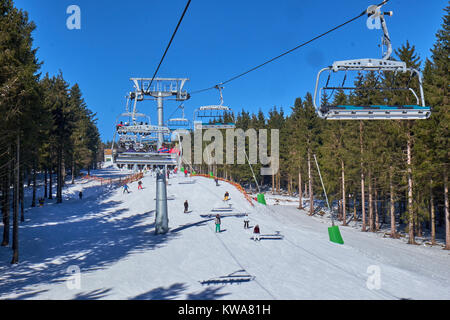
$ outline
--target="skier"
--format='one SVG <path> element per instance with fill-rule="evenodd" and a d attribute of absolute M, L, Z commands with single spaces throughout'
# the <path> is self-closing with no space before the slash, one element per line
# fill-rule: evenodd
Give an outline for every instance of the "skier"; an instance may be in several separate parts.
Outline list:
<path fill-rule="evenodd" d="M 244 221 L 244 229 L 248 229 L 250 228 L 249 223 L 248 213 L 247 215 L 246 213 L 246 217 Z"/>
<path fill-rule="evenodd" d="M 184 172 L 185 176 L 186 178 L 188 176 L 188 172 L 186 168 Z"/>
<path fill-rule="evenodd" d="M 228 192 L 226 192 L 224 196 L 224 201 L 226 201 L 230 200 L 230 196 Z"/>
<path fill-rule="evenodd" d="M 254 240 L 256 241 L 260 241 L 260 230 L 259 225 L 256 225 L 254 229 Z"/>
<path fill-rule="evenodd" d="M 189 207 L 189 205 L 187 199 L 184 203 L 184 213 L 188 213 Z"/>
<path fill-rule="evenodd" d="M 129 188 L 127 184 L 124 184 L 123 188 L 123 190 L 124 188 L 123 193 L 127 192 L 129 195 L 130 191 L 129 193 Z"/>
<path fill-rule="evenodd" d="M 143 190 L 142 183 L 142 181 L 139 181 L 138 184 L 138 190 Z"/>
<path fill-rule="evenodd" d="M 215 219 L 216 231 L 214 232 L 219 233 L 220 233 L 221 219 L 219 214 L 217 214 Z"/>
<path fill-rule="evenodd" d="M 215 180 L 216 186 L 219 186 L 219 181 L 217 177 L 215 177 Z"/>
<path fill-rule="evenodd" d="M 82 200 L 83 196 L 83 194 L 80 190 L 79 195 L 79 199 Z"/>

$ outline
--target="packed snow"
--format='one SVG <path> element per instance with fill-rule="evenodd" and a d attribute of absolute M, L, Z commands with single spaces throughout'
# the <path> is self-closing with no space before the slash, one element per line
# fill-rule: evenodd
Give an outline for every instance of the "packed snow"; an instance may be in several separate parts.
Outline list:
<path fill-rule="evenodd" d="M 0 248 L 0 299 L 189 299 L 260 300 L 337 299 L 450 299 L 450 257 L 448 252 L 436 247 L 410 246 L 400 241 L 341 227 L 344 245 L 335 244 L 329 241 L 328 232 L 329 223 L 327 219 L 312 218 L 292 205 L 265 206 L 255 203 L 253 207 L 236 188 L 224 182 L 217 186 L 213 180 L 200 177 L 171 176 L 168 187 L 169 233 L 165 235 L 154 235 L 156 178 L 149 172 L 143 179 L 144 190 L 138 190 L 138 182 L 130 184 L 130 195 L 118 186 L 80 179 L 73 185 L 68 184 L 64 191 L 64 203 L 59 205 L 49 202 L 42 208 L 33 208 L 26 211 L 26 222 L 20 225 L 20 265 L 10 266 L 11 248 Z M 215 233 L 214 216 L 212 210 L 227 207 L 222 198 L 227 190 L 231 196 L 232 211 L 223 211 L 221 233 Z M 115 178 L 127 175 L 111 166 L 93 173 L 104 178 Z M 261 227 L 261 241 L 252 241 L 254 225 Z M 190 213 L 184 213 L 184 203 L 187 199 Z M 250 220 L 250 229 L 243 229 L 246 218 Z M 83 191 L 83 200 L 78 199 L 78 191 Z"/>

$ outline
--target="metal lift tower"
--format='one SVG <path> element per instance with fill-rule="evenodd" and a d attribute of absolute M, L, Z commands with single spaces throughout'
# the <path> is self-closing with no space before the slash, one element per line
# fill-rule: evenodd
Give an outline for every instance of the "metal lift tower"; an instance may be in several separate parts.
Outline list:
<path fill-rule="evenodd" d="M 136 97 L 140 97 L 143 101 L 145 96 L 149 96 L 157 100 L 158 120 L 158 127 L 164 127 L 164 116 L 163 103 L 164 99 L 168 100 L 185 101 L 189 99 L 190 95 L 183 89 L 185 84 L 190 79 L 184 78 L 131 78 L 131 81 L 133 81 L 136 92 Z M 171 165 L 172 162 L 165 164 L 161 161 L 157 168 L 156 191 L 156 210 L 155 231 L 157 235 L 165 234 L 169 231 L 168 222 L 167 189 L 166 185 L 167 169 L 167 165 Z M 164 132 L 158 132 L 157 148 L 160 149 L 164 142 Z"/>

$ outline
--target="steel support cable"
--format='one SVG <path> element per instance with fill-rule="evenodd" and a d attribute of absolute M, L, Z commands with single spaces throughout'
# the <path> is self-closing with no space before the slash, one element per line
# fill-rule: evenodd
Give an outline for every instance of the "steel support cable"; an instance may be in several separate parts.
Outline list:
<path fill-rule="evenodd" d="M 0 159 L 6 156 L 10 153 L 9 150 L 8 151 L 4 151 L 4 152 L 0 154 Z M 6 150 L 5 148 L 4 150 Z"/>
<path fill-rule="evenodd" d="M 219 85 L 222 85 L 229 83 L 250 73 L 256 70 L 261 68 L 266 65 L 279 59 L 284 56 L 289 54 L 329 34 L 345 26 L 346 25 L 351 23 L 363 16 L 367 14 L 367 10 L 365 10 L 357 16 L 329 30 L 301 44 L 273 58 L 257 66 L 252 68 L 247 71 L 233 77 L 225 81 L 220 83 Z M 214 89 L 218 86 L 218 85 L 214 85 L 214 86 L 207 88 L 191 92 L 191 95 L 196 94 Z M 388 1 L 385 1 L 378 6 L 385 4 Z"/>
<path fill-rule="evenodd" d="M 296 47 L 281 54 L 280 55 L 269 60 L 247 71 L 229 79 L 229 80 L 222 82 L 218 85 L 215 85 L 211 87 L 191 92 L 191 95 L 211 90 L 217 88 L 217 86 L 226 84 L 235 80 L 266 65 L 306 45 L 336 30 L 341 28 L 346 25 L 354 21 L 367 14 L 367 10 L 364 10 L 361 14 L 325 32 L 308 41 L 301 44 Z M 376 6 L 381 6 L 386 4 L 390 0 L 386 0 L 381 3 Z"/>
<path fill-rule="evenodd" d="M 148 91 L 150 88 L 161 66 L 170 47 L 181 24 L 182 21 L 188 9 L 191 2 L 191 0 L 189 0 L 184 10 L 180 19 L 179 20 L 175 30 L 173 33 L 168 45 L 156 70 L 149 85 L 148 86 L 146 91 Z"/>
<path fill-rule="evenodd" d="M 7 166 L 11 163 L 15 161 L 15 158 L 9 160 L 5 162 L 4 161 L 2 165 L 0 165 L 0 169 L 1 169 Z"/>
<path fill-rule="evenodd" d="M 184 109 L 184 105 L 182 103 L 181 105 L 177 107 L 167 119 L 169 120 L 173 117 L 171 116 L 174 116 L 177 111 L 183 107 Z"/>

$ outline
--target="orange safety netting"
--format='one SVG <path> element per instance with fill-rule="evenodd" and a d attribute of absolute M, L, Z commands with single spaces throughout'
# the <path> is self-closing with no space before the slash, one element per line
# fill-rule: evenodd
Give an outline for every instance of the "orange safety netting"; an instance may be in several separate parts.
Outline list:
<path fill-rule="evenodd" d="M 252 199 L 243 188 L 240 184 L 227 180 L 223 178 L 216 178 L 220 181 L 222 181 L 230 184 L 237 188 L 244 196 L 251 205 L 254 206 Z M 197 176 L 204 177 L 210 179 L 211 177 L 211 176 L 203 174 L 194 174 L 196 175 L 191 174 L 191 176 Z"/>
<path fill-rule="evenodd" d="M 136 173 L 138 174 L 131 175 L 124 178 L 108 179 L 106 179 L 99 177 L 88 175 L 84 176 L 83 179 L 90 180 L 100 181 L 101 184 L 118 184 L 121 186 L 125 184 L 132 183 L 140 180 L 144 177 L 144 173 Z"/>

